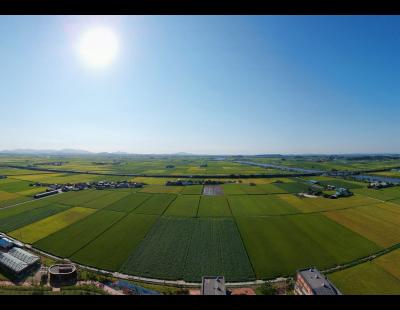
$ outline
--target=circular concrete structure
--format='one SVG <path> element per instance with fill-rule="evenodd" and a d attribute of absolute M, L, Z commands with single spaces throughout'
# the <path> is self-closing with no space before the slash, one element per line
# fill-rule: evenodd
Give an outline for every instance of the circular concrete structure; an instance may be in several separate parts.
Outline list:
<path fill-rule="evenodd" d="M 77 279 L 77 270 L 75 265 L 71 264 L 55 264 L 57 265 L 53 265 L 49 268 L 50 284 L 53 286 L 63 286 L 72 285 L 76 283 Z"/>

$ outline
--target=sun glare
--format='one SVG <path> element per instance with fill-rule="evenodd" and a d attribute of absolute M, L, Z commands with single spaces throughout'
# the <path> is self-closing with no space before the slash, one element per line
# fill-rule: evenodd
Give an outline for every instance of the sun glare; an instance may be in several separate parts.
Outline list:
<path fill-rule="evenodd" d="M 80 57 L 84 63 L 84 64 L 94 68 L 104 67 L 112 63 L 116 57 L 118 50 L 118 41 L 117 37 L 114 32 L 110 29 L 106 27 L 96 27 L 90 29 L 83 33 L 79 40 L 78 49 Z"/>

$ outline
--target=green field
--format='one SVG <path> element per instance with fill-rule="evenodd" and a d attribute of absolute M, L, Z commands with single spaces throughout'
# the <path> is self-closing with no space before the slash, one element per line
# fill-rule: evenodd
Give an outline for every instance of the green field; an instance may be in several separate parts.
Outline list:
<path fill-rule="evenodd" d="M 200 196 L 196 195 L 182 195 L 177 197 L 164 213 L 165 216 L 171 216 L 192 217 L 196 217 L 199 205 L 200 200 Z"/>
<path fill-rule="evenodd" d="M 203 185 L 192 185 L 188 186 L 184 186 L 183 191 L 182 189 L 181 194 L 195 195 L 199 195 L 201 194 L 203 189 Z"/>
<path fill-rule="evenodd" d="M 171 279 L 182 279 L 199 282 L 204 274 L 224 274 L 228 281 L 244 280 L 254 278 L 253 272 L 235 224 L 232 219 L 183 219 L 163 218 L 155 225 L 143 241 L 123 265 L 121 271 L 130 274 L 156 278 Z"/>
<path fill-rule="evenodd" d="M 157 220 L 157 216 L 136 214 L 128 214 L 95 239 L 90 243 L 74 254 L 71 258 L 74 261 L 91 266 L 113 271 L 117 271 L 133 250 L 146 235 L 147 232 L 155 222 Z"/>
<path fill-rule="evenodd" d="M 400 250 L 396 250 L 392 252 L 379 257 L 371 261 L 340 271 L 328 275 L 329 279 L 345 294 L 361 294 L 370 295 L 372 294 L 387 295 L 391 294 L 400 295 Z"/>
<path fill-rule="evenodd" d="M 140 192 L 147 193 L 169 193 L 176 194 L 180 193 L 183 189 L 183 186 L 173 186 L 155 185 L 148 185 L 141 189 Z"/>
<path fill-rule="evenodd" d="M 120 199 L 111 204 L 104 209 L 108 210 L 121 212 L 125 212 L 127 213 L 131 212 L 151 197 L 151 195 L 138 193 L 132 193 L 127 196 L 123 197 Z"/>
<path fill-rule="evenodd" d="M 336 199 L 330 199 L 321 197 L 315 198 L 299 198 L 293 195 L 282 195 L 281 197 L 290 203 L 299 210 L 306 213 L 309 212 L 318 212 L 336 210 L 376 204 L 377 202 L 376 200 L 368 197 L 357 195 Z"/>
<path fill-rule="evenodd" d="M 228 217 L 232 216 L 226 197 L 222 196 L 201 196 L 198 212 L 198 216 L 201 217 Z"/>
<path fill-rule="evenodd" d="M 53 197 L 47 198 L 55 201 L 59 201 L 63 204 L 73 206 L 80 206 L 86 203 L 102 197 L 111 193 L 113 193 L 111 191 L 101 190 L 83 190 L 85 191 L 80 191 L 76 193 L 74 192 L 67 192 L 57 196 L 59 197 Z"/>
<path fill-rule="evenodd" d="M 250 196 L 244 195 L 242 196 L 230 196 L 228 199 L 230 207 L 234 216 L 257 216 L 280 215 L 298 213 L 300 212 L 291 205 L 281 198 L 287 195 L 264 195 Z"/>
<path fill-rule="evenodd" d="M 113 192 L 111 191 L 106 195 L 93 200 L 83 204 L 82 206 L 84 207 L 97 209 L 101 209 L 113 204 L 121 200 L 125 197 L 131 194 L 131 191 L 127 190 L 121 191 L 118 190 Z"/>
<path fill-rule="evenodd" d="M 119 212 L 100 210 L 87 217 L 82 220 L 71 225 L 52 234 L 47 237 L 40 240 L 34 244 L 34 246 L 44 251 L 55 254 L 60 257 L 69 257 L 76 252 L 88 244 L 116 222 L 122 218 L 124 214 Z"/>
<path fill-rule="evenodd" d="M 360 189 L 355 189 L 354 192 L 359 194 L 373 198 L 384 201 L 392 200 L 396 199 L 400 199 L 400 187 L 391 187 L 393 188 L 377 189 L 370 189 L 366 188 Z"/>
<path fill-rule="evenodd" d="M 312 266 L 322 269 L 338 264 L 350 261 L 369 254 L 380 249 L 377 245 L 368 240 L 319 214 L 304 215 L 297 215 L 270 217 L 240 217 L 236 218 L 238 225 L 256 274 L 258 278 L 272 278 L 281 275 L 292 275 L 296 269 Z"/>
<path fill-rule="evenodd" d="M 53 202 L 46 199 L 39 199 L 41 200 L 37 200 L 21 203 L 20 205 L 8 208 L 6 208 L 0 209 L 0 220 L 6 219 L 8 217 L 16 215 L 27 211 L 45 206 L 46 206 L 52 203 Z"/>
<path fill-rule="evenodd" d="M 161 215 L 176 198 L 178 196 L 171 194 L 156 194 L 147 199 L 146 201 L 133 211 L 133 213 L 142 214 L 157 215 Z"/>
<path fill-rule="evenodd" d="M 74 207 L 69 209 L 65 211 L 51 216 L 18 229 L 11 232 L 10 235 L 11 236 L 26 243 L 31 244 L 73 223 L 80 220 L 94 212 L 95 210 L 91 209 L 78 207 Z"/>

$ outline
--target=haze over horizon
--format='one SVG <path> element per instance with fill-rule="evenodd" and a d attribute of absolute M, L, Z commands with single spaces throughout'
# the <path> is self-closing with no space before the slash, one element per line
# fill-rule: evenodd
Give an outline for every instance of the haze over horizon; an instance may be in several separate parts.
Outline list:
<path fill-rule="evenodd" d="M 400 49 L 400 17 L 396 16 L 1 16 L 0 21 L 0 35 L 2 39 L 0 54 L 1 116 L 0 149 L 78 149 L 94 152 L 123 152 L 141 154 L 171 154 L 181 152 L 197 154 L 313 154 L 400 153 L 398 138 L 400 131 L 399 115 Z"/>

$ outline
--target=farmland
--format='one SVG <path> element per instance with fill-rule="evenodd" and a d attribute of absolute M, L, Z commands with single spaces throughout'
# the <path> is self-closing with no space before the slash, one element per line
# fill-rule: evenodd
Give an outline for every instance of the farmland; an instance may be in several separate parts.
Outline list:
<path fill-rule="evenodd" d="M 34 243 L 34 246 L 45 251 L 56 254 L 57 256 L 64 257 L 69 257 L 98 236 L 120 219 L 125 215 L 123 213 L 108 211 L 98 211 L 91 216 L 84 218 L 84 219 L 54 233 L 45 238 Z M 70 241 L 74 239 L 74 243 Z"/>
<path fill-rule="evenodd" d="M 157 219 L 156 216 L 136 214 L 129 214 L 113 225 L 107 230 L 87 245 L 74 254 L 71 258 L 74 261 L 91 266 L 113 271 L 118 270 L 132 251 L 146 235 L 147 232 Z"/>
<path fill-rule="evenodd" d="M 86 208 L 75 207 L 62 212 L 57 214 L 46 218 L 10 232 L 10 236 L 31 244 L 81 219 L 91 214 L 94 210 Z"/>
<path fill-rule="evenodd" d="M 200 196 L 196 195 L 181 195 L 172 203 L 164 214 L 164 215 L 169 216 L 191 217 L 195 217 L 197 214 L 200 198 Z"/>
<path fill-rule="evenodd" d="M 400 294 L 400 268 L 399 264 L 400 260 L 400 249 L 394 251 L 379 257 L 371 261 L 340 271 L 328 275 L 329 279 L 334 282 L 337 287 L 345 294 L 381 294 L 386 295 L 393 294 L 397 295 Z"/>
<path fill-rule="evenodd" d="M 297 269 L 315 265 L 322 269 L 370 254 L 381 249 L 369 240 L 318 214 L 310 215 L 297 215 L 273 217 L 237 217 L 237 223 L 258 278 L 272 278 L 281 275 L 288 275 Z"/>
<path fill-rule="evenodd" d="M 219 188 L 215 196 L 213 191 L 203 192 L 204 185 L 176 186 L 165 186 L 166 181 L 172 181 L 178 178 L 160 178 L 145 176 L 126 178 L 115 176 L 76 174 L 61 172 L 36 173 L 28 170 L 20 174 L 12 169 L 9 177 L 0 180 L 0 221 L 0 231 L 43 251 L 88 266 L 144 277 L 198 282 L 204 274 L 223 274 L 228 281 L 249 281 L 257 279 L 271 279 L 281 276 L 292 276 L 298 268 L 314 266 L 322 270 L 349 263 L 379 252 L 384 249 L 400 244 L 400 186 L 380 190 L 368 189 L 364 183 L 325 176 L 265 178 L 214 178 L 210 180 L 225 182 L 221 185 L 206 185 L 210 189 Z M 118 180 L 123 179 L 145 183 L 144 188 L 138 188 L 71 191 L 36 200 L 32 197 L 35 193 L 44 191 L 47 187 L 33 187 L 30 182 L 90 182 L 94 180 Z M 361 271 L 367 268 L 370 276 L 383 277 L 384 271 L 393 273 L 387 283 L 395 291 L 393 277 L 398 277 L 397 266 L 392 260 L 386 260 L 375 260 L 372 268 L 366 263 L 331 274 L 343 292 L 351 292 L 346 271 L 356 276 L 357 266 Z M 349 188 L 356 194 L 350 197 L 336 199 L 300 197 L 294 194 L 307 191 L 310 179 L 326 184 Z M 232 172 L 227 167 L 236 166 L 223 162 L 210 164 L 209 160 L 206 169 L 216 168 Z M 99 171 L 115 171 L 116 165 L 109 163 L 102 165 L 93 164 L 93 168 Z M 188 161 L 185 168 L 175 160 L 176 170 L 197 170 L 189 167 L 198 161 Z M 355 290 L 379 291 L 379 287 L 363 288 L 361 284 L 354 284 Z M 83 168 L 86 163 L 71 161 L 70 166 Z M 162 170 L 159 162 L 145 169 Z M 129 164 L 133 170 L 136 164 Z"/>
<path fill-rule="evenodd" d="M 223 273 L 231 281 L 245 280 L 253 278 L 252 270 L 236 227 L 233 221 L 228 219 L 223 220 L 211 219 L 213 220 L 198 219 L 184 220 L 180 219 L 164 218 L 156 224 L 138 248 L 126 262 L 122 268 L 123 272 L 136 275 L 141 274 L 145 276 L 168 279 L 184 279 L 188 281 L 195 281 L 205 274 Z"/>
<path fill-rule="evenodd" d="M 231 212 L 226 198 L 223 196 L 202 196 L 200 202 L 198 213 L 199 218 L 200 217 L 227 217 L 231 216 Z"/>

